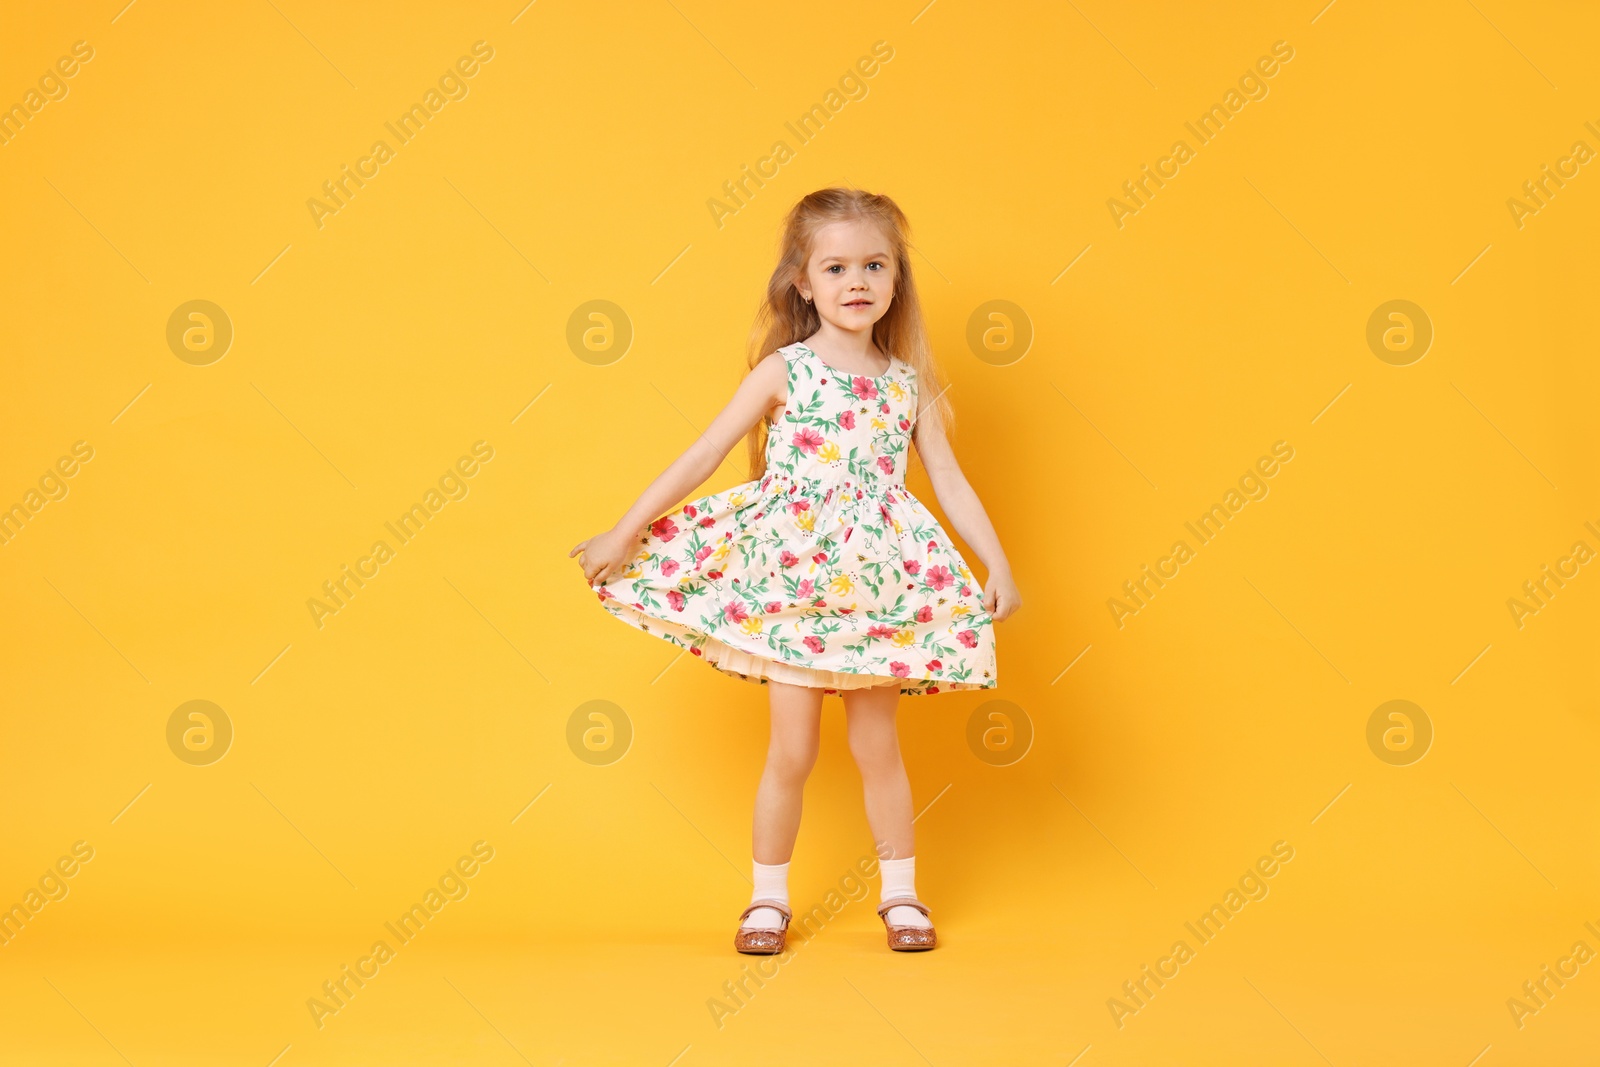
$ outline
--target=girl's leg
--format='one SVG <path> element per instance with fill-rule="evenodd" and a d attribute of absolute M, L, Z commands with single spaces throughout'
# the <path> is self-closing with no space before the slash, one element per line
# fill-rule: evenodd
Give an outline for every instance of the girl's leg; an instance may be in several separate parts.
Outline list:
<path fill-rule="evenodd" d="M 767 761 L 756 795 L 753 832 L 753 850 L 755 861 L 767 864 L 786 863 L 790 860 L 800 824 L 803 788 L 818 755 L 823 690 L 769 680 L 771 723 Z"/>
<path fill-rule="evenodd" d="M 765 768 L 757 791 L 753 822 L 754 892 L 751 900 L 765 898 L 780 899 L 787 903 L 787 868 L 799 830 L 804 786 L 818 755 L 823 690 L 768 680 L 771 713 L 770 741 Z M 757 908 L 744 923 L 748 928 L 778 929 L 782 924 L 782 916 L 773 908 Z"/>
<path fill-rule="evenodd" d="M 848 738 L 851 751 L 862 777 L 867 818 L 877 844 L 880 861 L 909 858 L 914 854 L 912 794 L 898 744 L 896 713 L 900 695 L 898 682 L 881 686 L 841 691 L 846 709 Z"/>
<path fill-rule="evenodd" d="M 896 715 L 900 694 L 899 682 L 842 692 L 846 708 L 849 746 L 862 777 L 867 818 L 878 846 L 883 882 L 882 901 L 897 896 L 914 896 L 914 866 L 913 805 L 909 780 L 899 748 Z M 918 910 L 902 905 L 890 909 L 886 918 L 895 925 L 924 926 L 932 925 Z"/>

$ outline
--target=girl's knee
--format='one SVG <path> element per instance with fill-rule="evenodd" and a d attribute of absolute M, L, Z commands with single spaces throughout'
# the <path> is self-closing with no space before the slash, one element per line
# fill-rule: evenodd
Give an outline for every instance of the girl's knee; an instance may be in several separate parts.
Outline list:
<path fill-rule="evenodd" d="M 856 764 L 863 774 L 890 772 L 901 766 L 897 735 L 892 730 L 861 730 L 850 733 L 849 747 Z"/>
<path fill-rule="evenodd" d="M 802 746 L 775 746 L 769 750 L 767 760 L 767 771 L 785 781 L 804 781 L 814 767 L 818 757 L 818 746 L 804 745 Z"/>

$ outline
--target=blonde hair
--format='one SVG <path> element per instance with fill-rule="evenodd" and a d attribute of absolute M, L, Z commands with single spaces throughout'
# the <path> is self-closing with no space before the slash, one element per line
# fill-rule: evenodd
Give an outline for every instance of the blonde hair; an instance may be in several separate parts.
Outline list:
<path fill-rule="evenodd" d="M 876 224 L 888 238 L 895 264 L 895 290 L 887 312 L 873 325 L 872 340 L 886 355 L 898 358 L 916 370 L 919 411 L 916 418 L 936 417 L 950 435 L 954 428 L 954 412 L 933 358 L 909 257 L 909 223 L 898 205 L 888 196 L 835 187 L 812 192 L 796 203 L 786 216 L 779 239 L 779 256 L 750 334 L 747 373 L 773 351 L 812 336 L 821 326 L 820 314 L 796 289 L 795 282 L 804 275 L 818 229 L 835 222 L 861 220 Z M 749 477 L 756 480 L 765 474 L 768 421 L 764 414 L 748 438 Z"/>

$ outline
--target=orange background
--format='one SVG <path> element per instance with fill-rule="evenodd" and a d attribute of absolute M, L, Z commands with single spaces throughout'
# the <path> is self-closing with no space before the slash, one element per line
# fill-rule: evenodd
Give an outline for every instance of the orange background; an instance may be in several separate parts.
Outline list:
<path fill-rule="evenodd" d="M 1600 952 L 1596 659 L 1600 582 L 1590 561 L 1520 625 L 1507 603 L 1581 542 L 1600 550 L 1592 306 L 1600 184 L 1589 161 L 1521 225 L 1507 203 L 1583 142 L 1600 151 L 1595 12 L 1581 4 L 890 5 L 846 12 L 727 4 L 210 5 L 112 1 L 15 12 L 0 47 L 0 107 L 20 103 L 80 40 L 93 52 L 0 148 L 4 221 L 0 506 L 26 509 L 0 550 L 5 691 L 0 905 L 64 887 L 0 947 L 0 993 L 10 1008 L 0 1063 L 794 1063 L 1577 1064 L 1592 1045 L 1600 981 L 1591 962 L 1518 1025 L 1507 1002 L 1583 943 Z M 789 886 L 795 905 L 836 904 L 825 926 L 719 1024 L 711 1002 L 748 973 L 729 942 L 748 893 L 750 809 L 767 739 L 765 695 L 604 616 L 566 550 L 609 525 L 730 397 L 783 212 L 810 189 L 847 183 L 893 195 L 913 220 L 917 279 L 958 414 L 954 448 L 1002 538 L 1026 606 L 997 627 L 999 689 L 902 700 L 902 741 L 918 807 L 918 885 L 946 943 L 929 955 L 891 955 L 855 864 L 872 846 L 833 697 Z M 1281 441 L 1294 452 L 1208 544 L 1185 530 Z M 1370 347 L 1369 320 L 1393 299 L 1433 331 L 1428 349 Z M 1194 556 L 1131 618 L 1107 606 L 1183 538 Z M 782 140 L 790 157 L 720 225 L 709 203 Z M 1131 1015 L 1109 1003 L 1183 939 L 1194 955 Z M 381 965 L 359 961 L 433 887 L 439 914 Z M 307 207 L 382 139 L 394 150 L 332 214 Z M 320 1028 L 306 1004 L 347 966 L 379 968 Z M 617 342 L 597 353 L 568 342 L 575 312 L 609 300 Z M 590 754 L 568 726 L 589 701 L 608 701 L 616 748 Z M 1193 154 L 1140 206 L 1124 192 L 1182 138 Z M 370 576 L 320 627 L 307 605 L 349 565 Z M 1186 929 L 1242 882 L 1237 913 L 1209 944 Z M 837 113 L 805 144 L 785 127 L 837 89 Z M 1186 128 L 1237 88 L 1237 111 L 1207 144 Z M 437 87 L 437 112 L 405 143 L 386 128 Z M 408 542 L 385 529 L 433 488 L 438 506 Z M 846 77 L 880 40 L 893 54 L 868 77 Z M 1268 877 L 1247 877 L 1279 841 L 1294 854 Z M 1257 82 L 1246 77 L 1278 41 L 1293 53 Z M 744 479 L 740 448 L 700 493 Z M 452 876 L 479 841 L 493 857 Z M 911 489 L 944 516 L 917 467 Z"/>

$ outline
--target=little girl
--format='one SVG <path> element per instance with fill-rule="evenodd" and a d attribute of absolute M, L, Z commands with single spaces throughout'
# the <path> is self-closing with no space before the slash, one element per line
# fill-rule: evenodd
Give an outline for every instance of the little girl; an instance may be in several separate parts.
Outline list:
<path fill-rule="evenodd" d="M 786 876 L 801 817 L 803 785 L 817 757 L 822 697 L 837 692 L 845 703 L 849 746 L 863 778 L 866 814 L 879 845 L 882 916 L 891 950 L 926 950 L 937 944 L 928 909 L 915 895 L 911 790 L 898 746 L 896 710 L 900 696 L 997 687 L 994 624 L 1022 605 L 997 534 L 953 455 L 945 433 L 954 416 L 932 358 L 908 255 L 908 224 L 889 197 L 830 187 L 802 198 L 785 220 L 781 249 L 752 338 L 749 373 L 703 434 L 651 484 L 613 529 L 582 541 L 571 550 L 608 613 L 689 651 L 727 675 L 768 687 L 771 710 L 770 746 L 755 802 L 752 900 L 741 916 L 734 947 L 745 954 L 781 954 L 791 916 Z M 904 484 L 913 443 L 950 523 L 987 565 L 988 581 L 982 588 L 940 524 Z M 733 446 L 748 433 L 752 479 L 662 514 L 713 473 Z"/>

